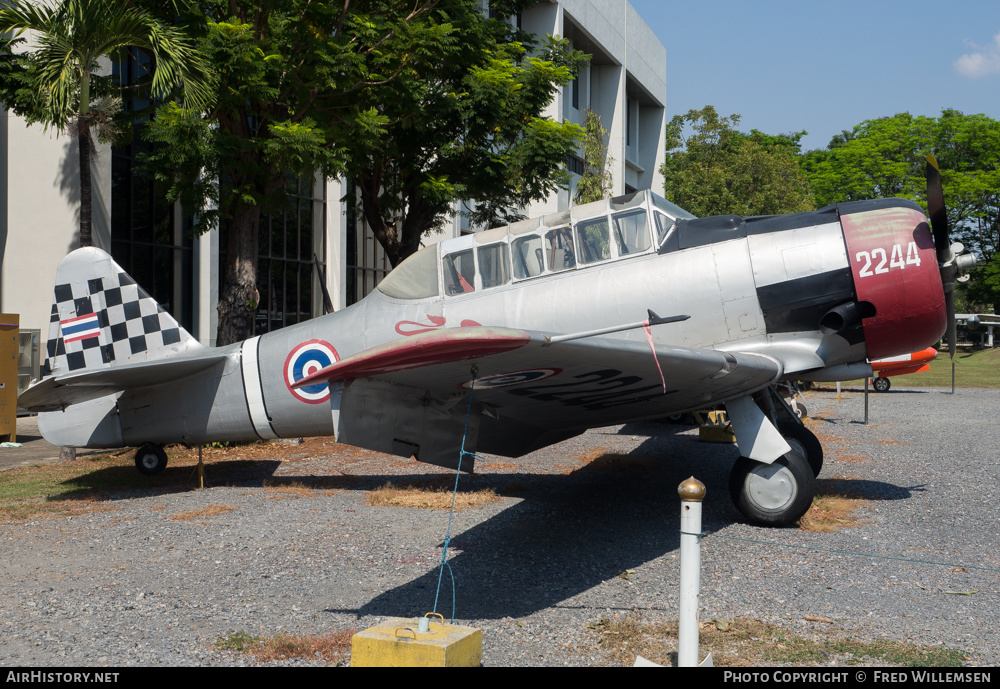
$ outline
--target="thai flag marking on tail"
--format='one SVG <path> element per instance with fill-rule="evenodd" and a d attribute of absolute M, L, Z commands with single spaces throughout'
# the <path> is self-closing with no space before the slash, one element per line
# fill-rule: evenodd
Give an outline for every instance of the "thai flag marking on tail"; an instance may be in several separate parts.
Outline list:
<path fill-rule="evenodd" d="M 60 321 L 60 327 L 62 331 L 64 341 L 67 343 L 85 340 L 98 337 L 100 333 L 100 325 L 98 315 L 94 313 L 84 315 Z"/>

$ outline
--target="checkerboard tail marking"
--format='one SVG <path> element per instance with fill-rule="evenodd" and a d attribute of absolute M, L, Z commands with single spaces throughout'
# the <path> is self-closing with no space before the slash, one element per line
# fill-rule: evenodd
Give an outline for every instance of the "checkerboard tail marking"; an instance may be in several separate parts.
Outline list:
<path fill-rule="evenodd" d="M 58 268 L 43 375 L 64 374 L 160 359 L 175 355 L 197 343 L 143 288 L 105 253 L 97 249 L 90 248 L 76 251 L 66 257 Z"/>

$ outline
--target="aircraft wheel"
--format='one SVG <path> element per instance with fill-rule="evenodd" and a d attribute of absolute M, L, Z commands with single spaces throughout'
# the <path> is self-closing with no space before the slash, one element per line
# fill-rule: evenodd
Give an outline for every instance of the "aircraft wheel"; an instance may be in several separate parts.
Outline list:
<path fill-rule="evenodd" d="M 807 428 L 803 425 L 790 420 L 779 422 L 777 428 L 779 432 L 792 448 L 805 458 L 813 472 L 813 476 L 818 476 L 822 468 L 824 456 L 822 445 L 816 436 Z"/>
<path fill-rule="evenodd" d="M 873 379 L 873 386 L 876 392 L 886 392 L 891 388 L 891 383 L 889 379 L 885 378 L 878 377 Z"/>
<path fill-rule="evenodd" d="M 810 507 L 816 490 L 815 479 L 809 464 L 802 455 L 793 450 L 769 465 L 743 457 L 738 458 L 730 474 L 730 487 L 731 497 L 736 507 L 749 521 L 766 526 L 787 526 L 795 523 Z"/>
<path fill-rule="evenodd" d="M 136 452 L 135 459 L 136 467 L 140 473 L 149 476 L 155 475 L 163 471 L 167 464 L 167 457 L 161 446 L 148 444 L 142 447 Z"/>
<path fill-rule="evenodd" d="M 795 409 L 796 416 L 800 419 L 806 418 L 808 416 L 808 412 L 806 406 L 800 402 L 796 402 Z"/>

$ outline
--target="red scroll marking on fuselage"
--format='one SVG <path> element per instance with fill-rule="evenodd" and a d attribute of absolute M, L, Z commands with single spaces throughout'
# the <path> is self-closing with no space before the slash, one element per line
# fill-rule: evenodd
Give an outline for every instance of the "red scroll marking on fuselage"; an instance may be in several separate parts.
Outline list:
<path fill-rule="evenodd" d="M 428 315 L 427 319 L 430 323 L 421 323 L 413 321 L 400 321 L 395 326 L 395 331 L 399 334 L 405 336 L 410 336 L 422 333 L 434 331 L 444 326 L 446 322 L 445 318 L 440 316 Z M 465 319 L 461 321 L 460 327 L 474 327 L 481 326 L 481 324 L 472 320 Z"/>

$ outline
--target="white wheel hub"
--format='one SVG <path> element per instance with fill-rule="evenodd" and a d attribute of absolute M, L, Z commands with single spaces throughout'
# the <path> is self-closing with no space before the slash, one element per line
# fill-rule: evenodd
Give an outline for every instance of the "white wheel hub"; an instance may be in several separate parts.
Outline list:
<path fill-rule="evenodd" d="M 749 499 L 761 510 L 774 511 L 783 509 L 794 501 L 798 492 L 798 488 L 795 478 L 787 467 L 776 462 L 769 465 L 762 464 L 756 467 L 747 475 L 744 488 Z"/>

